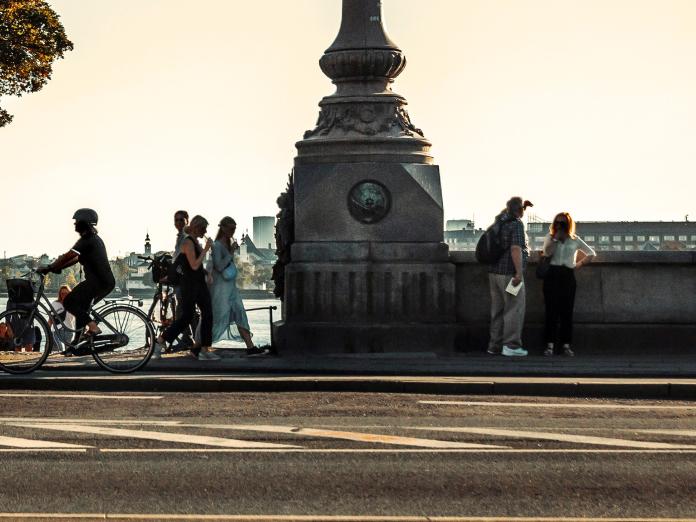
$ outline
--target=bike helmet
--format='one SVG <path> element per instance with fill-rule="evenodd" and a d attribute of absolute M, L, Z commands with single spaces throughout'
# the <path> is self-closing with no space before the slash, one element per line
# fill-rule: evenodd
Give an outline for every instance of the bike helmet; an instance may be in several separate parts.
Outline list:
<path fill-rule="evenodd" d="M 77 209 L 72 218 L 77 221 L 81 221 L 93 226 L 96 226 L 98 222 L 98 216 L 97 212 L 92 209 L 87 208 Z"/>

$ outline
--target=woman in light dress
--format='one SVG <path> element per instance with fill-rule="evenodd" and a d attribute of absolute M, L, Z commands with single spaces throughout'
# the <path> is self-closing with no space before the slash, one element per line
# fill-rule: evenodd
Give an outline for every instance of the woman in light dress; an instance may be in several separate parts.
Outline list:
<path fill-rule="evenodd" d="M 233 237 L 236 231 L 236 222 L 230 217 L 225 217 L 220 221 L 217 235 L 212 247 L 211 257 L 208 267 L 208 272 L 213 278 L 209 280 L 213 309 L 213 342 L 223 339 L 234 339 L 238 338 L 231 332 L 231 325 L 236 324 L 239 333 L 246 345 L 246 355 L 250 356 L 263 354 L 267 351 L 254 346 L 248 320 L 236 282 L 237 271 L 234 259 L 235 252 L 239 247 Z"/>
<path fill-rule="evenodd" d="M 581 268 L 592 260 L 596 255 L 595 251 L 575 234 L 576 226 L 574 221 L 568 212 L 562 212 L 556 216 L 550 228 L 550 232 L 545 239 L 543 249 L 543 256 L 550 258 L 550 265 L 549 270 L 543 281 L 543 289 L 545 304 L 545 332 L 546 348 L 544 352 L 544 356 L 553 356 L 555 352 L 557 332 L 563 355 L 574 357 L 574 353 L 571 347 L 573 331 L 573 317 L 576 287 L 575 271 Z"/>

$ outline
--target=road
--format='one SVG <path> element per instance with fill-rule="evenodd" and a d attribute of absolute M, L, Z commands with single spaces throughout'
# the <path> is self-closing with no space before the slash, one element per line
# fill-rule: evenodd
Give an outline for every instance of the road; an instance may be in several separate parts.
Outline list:
<path fill-rule="evenodd" d="M 696 403 L 503 397 L 330 393 L 129 394 L 69 393 L 37 393 L 3 390 L 0 394 L 0 509 L 6 517 L 20 518 L 16 513 L 72 514 L 190 514 L 193 521 L 202 515 L 345 516 L 399 516 L 406 520 L 427 520 L 419 517 L 514 517 L 679 518 L 696 520 Z"/>

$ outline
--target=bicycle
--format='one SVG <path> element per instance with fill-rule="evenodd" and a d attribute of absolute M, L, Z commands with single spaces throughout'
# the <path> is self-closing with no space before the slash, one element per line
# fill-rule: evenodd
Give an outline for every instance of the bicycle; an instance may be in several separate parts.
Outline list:
<path fill-rule="evenodd" d="M 92 356 L 100 367 L 112 373 L 131 373 L 145 366 L 151 357 L 154 349 L 155 333 L 152 325 L 143 311 L 132 305 L 133 300 L 108 300 L 98 307 L 90 306 L 90 315 L 103 332 L 95 336 L 83 336 L 81 330 L 71 329 L 59 316 L 45 292 L 45 277 L 34 270 L 21 278 L 6 281 L 11 296 L 21 294 L 27 297 L 19 305 L 0 313 L 0 325 L 5 334 L 0 340 L 0 369 L 13 374 L 27 374 L 40 368 L 48 358 L 58 338 L 69 349 Z M 33 279 L 39 277 L 38 288 Z M 66 333 L 73 339 L 67 342 Z M 51 318 L 52 326 L 48 324 L 47 318 Z"/>
<path fill-rule="evenodd" d="M 157 284 L 152 302 L 147 315 L 158 337 L 168 328 L 176 318 L 177 301 L 173 285 L 168 284 L 167 277 L 168 269 L 172 261 L 171 255 L 167 253 L 160 253 L 153 256 L 138 256 L 138 258 L 149 262 L 148 269 L 152 272 L 153 281 Z M 197 313 L 190 329 L 179 337 L 177 347 L 181 349 L 190 348 L 190 344 L 185 344 L 183 339 L 187 336 L 191 341 L 198 319 Z M 167 347 L 166 352 L 170 353 L 176 351 L 173 344 Z"/>

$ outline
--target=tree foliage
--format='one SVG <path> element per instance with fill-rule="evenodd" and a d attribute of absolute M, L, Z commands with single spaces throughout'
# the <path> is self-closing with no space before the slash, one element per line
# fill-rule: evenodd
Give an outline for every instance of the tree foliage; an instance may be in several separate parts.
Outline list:
<path fill-rule="evenodd" d="M 40 90 L 51 79 L 53 61 L 63 57 L 65 52 L 73 49 L 73 44 L 68 38 L 58 16 L 44 0 L 0 0 L 0 96 L 20 96 Z M 12 116 L 0 106 L 0 128 L 12 122 Z"/>

